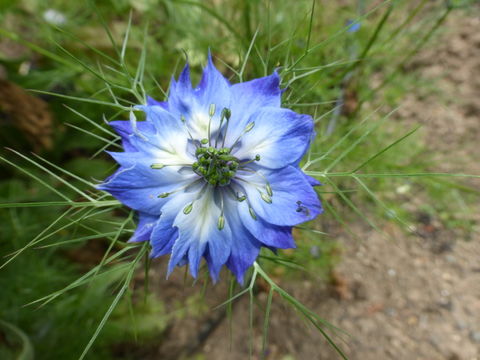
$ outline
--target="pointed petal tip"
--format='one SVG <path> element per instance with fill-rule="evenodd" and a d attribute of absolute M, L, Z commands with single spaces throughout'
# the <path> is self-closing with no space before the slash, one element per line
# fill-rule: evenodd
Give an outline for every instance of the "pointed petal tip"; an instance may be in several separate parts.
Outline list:
<path fill-rule="evenodd" d="M 188 62 L 187 62 L 184 67 L 178 78 L 178 82 L 175 84 L 179 85 L 181 84 L 182 86 L 187 87 L 191 87 L 190 72 L 190 68 Z"/>
<path fill-rule="evenodd" d="M 240 274 L 234 274 L 238 283 L 242 286 L 244 286 L 245 281 L 244 277 L 244 273 Z"/>
<path fill-rule="evenodd" d="M 132 243 L 145 242 L 146 240 L 139 239 L 133 236 L 126 242 L 128 243 Z"/>
<path fill-rule="evenodd" d="M 149 106 L 160 104 L 160 102 L 147 95 L 146 101 L 146 105 L 150 105 Z"/>

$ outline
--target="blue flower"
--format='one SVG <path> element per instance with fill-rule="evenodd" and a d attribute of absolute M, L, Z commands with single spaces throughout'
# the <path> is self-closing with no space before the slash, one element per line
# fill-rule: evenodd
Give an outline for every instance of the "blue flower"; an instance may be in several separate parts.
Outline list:
<path fill-rule="evenodd" d="M 347 32 L 350 33 L 354 33 L 360 30 L 361 24 L 359 21 L 353 20 L 347 20 L 346 24 L 347 28 Z"/>
<path fill-rule="evenodd" d="M 171 254 L 168 269 L 168 275 L 177 267 L 188 263 L 191 275 L 196 278 L 202 257 L 206 260 L 212 278 L 215 282 L 223 265 L 227 266 L 242 284 L 245 272 L 257 258 L 262 246 L 272 250 L 296 247 L 292 235 L 292 227 L 316 217 L 323 210 L 313 186 L 320 184 L 302 172 L 298 165 L 313 136 L 313 118 L 281 107 L 280 79 L 277 73 L 247 82 L 231 85 L 214 66 L 210 56 L 199 85 L 193 89 L 187 64 L 178 80 L 172 79 L 168 101 L 159 102 L 149 98 L 146 105 L 135 107 L 145 113 L 146 121 L 136 121 L 134 114 L 129 121 L 114 121 L 109 123 L 121 137 L 125 152 L 109 152 L 121 167 L 97 188 L 107 191 L 127 206 L 137 211 L 139 216 L 138 226 L 130 241 L 150 241 L 153 257 Z"/>

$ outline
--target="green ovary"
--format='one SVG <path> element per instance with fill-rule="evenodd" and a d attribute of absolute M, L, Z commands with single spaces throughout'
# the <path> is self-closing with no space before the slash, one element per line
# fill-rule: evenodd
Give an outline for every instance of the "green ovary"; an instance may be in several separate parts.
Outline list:
<path fill-rule="evenodd" d="M 239 160 L 230 154 L 231 149 L 227 148 L 223 148 L 217 149 L 213 147 L 198 147 L 196 153 L 197 161 L 192 165 L 192 169 L 206 180 L 210 184 L 214 186 L 221 185 L 219 186 L 224 186 L 228 185 L 233 177 L 234 177 L 239 165 Z"/>

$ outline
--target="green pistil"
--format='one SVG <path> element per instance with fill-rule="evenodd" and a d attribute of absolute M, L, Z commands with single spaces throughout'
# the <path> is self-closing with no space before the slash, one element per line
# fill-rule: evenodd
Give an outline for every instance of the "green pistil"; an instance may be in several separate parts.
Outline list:
<path fill-rule="evenodd" d="M 230 148 L 218 148 L 211 147 L 203 147 L 197 148 L 196 153 L 197 161 L 192 165 L 192 169 L 198 174 L 202 176 L 208 183 L 214 186 L 218 185 L 223 186 L 228 185 L 233 177 L 234 177 L 239 165 L 238 159 L 231 155 L 230 154 Z"/>

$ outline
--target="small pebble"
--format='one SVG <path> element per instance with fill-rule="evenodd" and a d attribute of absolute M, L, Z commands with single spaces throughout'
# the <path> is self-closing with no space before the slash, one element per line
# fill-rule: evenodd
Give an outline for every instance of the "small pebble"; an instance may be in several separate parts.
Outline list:
<path fill-rule="evenodd" d="M 388 269 L 388 272 L 387 272 L 389 276 L 393 277 L 396 276 L 396 271 L 393 269 Z"/>
<path fill-rule="evenodd" d="M 471 331 L 470 336 L 471 340 L 475 342 L 476 343 L 480 343 L 480 331 Z"/>

